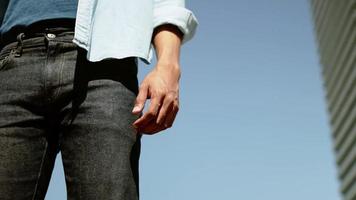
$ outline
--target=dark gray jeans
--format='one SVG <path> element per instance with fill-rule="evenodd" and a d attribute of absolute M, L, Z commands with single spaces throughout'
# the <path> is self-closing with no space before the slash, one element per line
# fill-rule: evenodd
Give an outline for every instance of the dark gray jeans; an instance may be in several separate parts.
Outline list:
<path fill-rule="evenodd" d="M 132 57 L 121 59 L 108 59 L 97 62 L 90 62 L 86 60 L 86 51 L 76 46 L 72 41 L 74 34 L 72 29 L 59 27 L 50 28 L 31 36 L 21 33 L 17 36 L 17 41 L 6 45 L 0 52 L 0 200 L 39 200 L 45 197 L 57 154 L 61 151 L 67 189 L 67 199 L 100 200 L 137 200 L 139 195 L 138 174 L 141 135 L 136 133 L 131 124 L 139 117 L 131 114 L 138 91 L 137 68 L 137 60 Z"/>

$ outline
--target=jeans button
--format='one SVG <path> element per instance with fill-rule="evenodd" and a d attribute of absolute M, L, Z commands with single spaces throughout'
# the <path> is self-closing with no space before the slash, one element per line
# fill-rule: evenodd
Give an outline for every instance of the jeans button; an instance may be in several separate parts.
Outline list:
<path fill-rule="evenodd" d="M 56 37 L 56 35 L 51 33 L 49 33 L 48 32 L 47 37 L 52 39 Z"/>

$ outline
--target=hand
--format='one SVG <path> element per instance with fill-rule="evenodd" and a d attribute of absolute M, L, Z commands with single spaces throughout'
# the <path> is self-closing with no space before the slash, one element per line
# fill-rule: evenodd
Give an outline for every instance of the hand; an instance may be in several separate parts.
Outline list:
<path fill-rule="evenodd" d="M 144 106 L 147 99 L 151 99 L 148 111 L 133 123 L 133 125 L 139 134 L 140 133 L 153 134 L 168 128 L 172 126 L 176 116 L 179 109 L 179 89 L 180 69 L 178 64 L 163 64 L 158 62 L 156 67 L 146 76 L 140 85 L 134 108 L 131 113 L 138 115 L 143 111 Z"/>

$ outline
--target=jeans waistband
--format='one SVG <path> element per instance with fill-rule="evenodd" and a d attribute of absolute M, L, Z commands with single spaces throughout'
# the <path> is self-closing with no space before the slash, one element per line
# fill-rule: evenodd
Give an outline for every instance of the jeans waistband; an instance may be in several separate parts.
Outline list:
<path fill-rule="evenodd" d="M 20 57 L 24 48 L 29 47 L 31 47 L 43 45 L 47 46 L 50 39 L 62 42 L 72 42 L 74 35 L 74 31 L 70 30 L 66 28 L 56 27 L 58 28 L 52 28 L 48 29 L 48 32 L 42 32 L 27 34 L 23 32 L 19 33 L 16 37 L 16 41 L 5 44 L 0 50 L 1 53 L 7 53 L 5 52 L 15 51 L 15 57 Z"/>
<path fill-rule="evenodd" d="M 14 42 L 19 41 L 19 39 L 25 39 L 39 36 L 43 36 L 48 33 L 59 34 L 63 32 L 73 32 L 74 34 L 75 24 L 75 20 L 71 19 L 65 19 L 67 20 L 59 19 L 53 19 L 49 20 L 46 20 L 34 23 L 30 25 L 23 30 L 10 32 L 3 37 L 0 43 L 0 49 L 1 49 L 7 45 Z"/>

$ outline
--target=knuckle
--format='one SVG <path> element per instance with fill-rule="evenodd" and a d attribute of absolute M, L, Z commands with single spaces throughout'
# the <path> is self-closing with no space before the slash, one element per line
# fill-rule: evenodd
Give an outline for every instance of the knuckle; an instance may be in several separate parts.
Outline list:
<path fill-rule="evenodd" d="M 140 104 L 145 100 L 144 97 L 140 96 L 139 95 L 136 99 L 136 104 Z"/>
<path fill-rule="evenodd" d="M 156 89 L 151 91 L 154 97 L 155 96 L 162 96 L 164 93 L 162 90 Z"/>
<path fill-rule="evenodd" d="M 160 100 L 162 99 L 156 98 L 152 101 L 151 102 L 151 107 L 153 110 L 157 109 L 157 107 L 161 105 L 162 101 Z"/>
<path fill-rule="evenodd" d="M 162 97 L 166 95 L 167 94 L 163 91 L 158 91 L 157 94 L 157 96 Z"/>
<path fill-rule="evenodd" d="M 152 103 L 153 109 L 154 109 L 162 104 L 158 101 L 153 101 Z"/>
<path fill-rule="evenodd" d="M 170 93 L 170 95 L 169 93 L 166 97 L 168 101 L 173 102 L 175 100 L 175 96 Z"/>
<path fill-rule="evenodd" d="M 178 95 L 177 94 L 176 91 L 173 91 L 171 90 L 167 92 L 167 95 L 174 97 Z"/>

